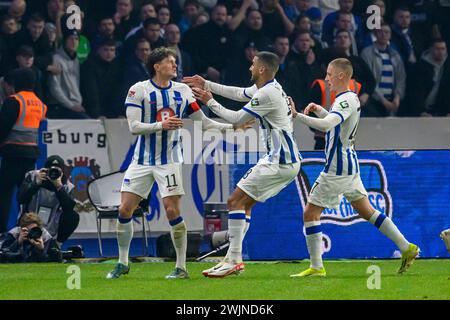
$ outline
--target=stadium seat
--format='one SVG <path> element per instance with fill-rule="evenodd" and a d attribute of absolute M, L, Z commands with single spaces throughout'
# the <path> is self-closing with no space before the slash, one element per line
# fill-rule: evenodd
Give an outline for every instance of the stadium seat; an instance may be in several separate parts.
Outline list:
<path fill-rule="evenodd" d="M 101 223 L 102 219 L 117 219 L 118 215 L 118 210 L 121 199 L 120 187 L 125 173 L 118 171 L 100 177 L 96 179 L 91 180 L 88 184 L 87 190 L 88 196 L 97 213 L 96 218 L 99 249 L 100 256 L 103 257 L 102 244 L 102 230 Z M 145 216 L 148 211 L 148 203 L 146 198 L 135 211 L 132 216 L 135 218 L 141 218 L 142 230 L 142 248 L 143 256 L 148 256 L 148 242 Z M 143 205 L 144 201 L 146 205 Z"/>

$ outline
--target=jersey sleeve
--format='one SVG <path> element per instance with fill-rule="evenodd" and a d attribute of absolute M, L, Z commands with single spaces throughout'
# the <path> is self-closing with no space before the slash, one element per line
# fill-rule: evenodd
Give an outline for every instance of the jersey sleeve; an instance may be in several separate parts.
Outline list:
<path fill-rule="evenodd" d="M 254 117 L 259 118 L 264 116 L 271 112 L 273 108 L 270 97 L 264 92 L 259 91 L 254 94 L 252 98 L 242 109 L 243 110 L 253 115 Z"/>
<path fill-rule="evenodd" d="M 200 106 L 199 106 L 194 97 L 192 90 L 189 86 L 185 85 L 184 87 L 183 85 L 183 95 L 187 101 L 187 105 L 188 104 L 185 111 L 186 115 L 189 116 L 194 113 L 201 110 Z"/>
<path fill-rule="evenodd" d="M 332 114 L 337 114 L 341 119 L 341 123 L 351 116 L 351 115 L 357 108 L 357 100 L 356 95 L 351 95 L 347 94 L 342 97 L 336 98 L 336 99 L 330 112 Z"/>
<path fill-rule="evenodd" d="M 258 89 L 257 89 L 256 85 L 253 85 L 253 86 L 246 88 L 243 89 L 243 95 L 249 99 L 253 99 L 252 98 Z"/>
<path fill-rule="evenodd" d="M 141 108 L 142 110 L 143 91 L 139 84 L 135 84 L 129 89 L 125 102 L 125 106 L 126 108 L 130 107 L 134 107 Z"/>

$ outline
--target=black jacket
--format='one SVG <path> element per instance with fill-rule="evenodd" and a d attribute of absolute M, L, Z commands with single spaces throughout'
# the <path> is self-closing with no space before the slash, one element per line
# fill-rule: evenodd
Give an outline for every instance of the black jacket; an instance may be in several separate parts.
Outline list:
<path fill-rule="evenodd" d="M 27 45 L 33 48 L 35 57 L 35 64 L 42 72 L 46 72 L 47 66 L 52 63 L 52 51 L 50 46 L 48 36 L 44 30 L 42 34 L 36 41 L 33 41 L 27 29 L 25 28 L 15 34 L 14 39 L 14 52 L 12 53 L 15 57 L 15 51 L 19 49 L 19 47 L 23 45 Z"/>
<path fill-rule="evenodd" d="M 84 105 L 89 116 L 93 118 L 97 118 L 100 116 L 105 116 L 109 118 L 116 118 L 120 115 L 122 115 L 121 105 L 119 103 L 120 87 L 122 76 L 121 68 L 119 63 L 116 59 L 109 63 L 100 59 L 98 55 L 90 57 L 81 67 L 81 92 L 83 97 Z"/>

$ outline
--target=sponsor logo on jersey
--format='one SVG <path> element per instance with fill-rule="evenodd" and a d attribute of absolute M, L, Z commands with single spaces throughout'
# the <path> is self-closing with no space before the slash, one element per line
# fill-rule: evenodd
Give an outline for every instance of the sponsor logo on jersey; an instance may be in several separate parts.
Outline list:
<path fill-rule="evenodd" d="M 156 115 L 156 121 L 159 122 L 167 120 L 170 116 L 171 117 L 175 115 L 175 112 L 170 108 L 163 108 L 159 110 Z"/>

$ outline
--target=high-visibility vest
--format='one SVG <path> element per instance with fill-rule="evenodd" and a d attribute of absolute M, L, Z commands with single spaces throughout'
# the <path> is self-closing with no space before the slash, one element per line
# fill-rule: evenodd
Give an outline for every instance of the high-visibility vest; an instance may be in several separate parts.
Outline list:
<path fill-rule="evenodd" d="M 317 79 L 311 84 L 311 88 L 317 83 L 319 84 L 321 91 L 321 104 L 325 109 L 329 110 L 331 106 L 334 102 L 336 95 L 336 93 L 330 90 L 329 86 L 327 85 L 323 79 Z M 361 88 L 361 84 L 352 78 L 349 82 L 349 88 L 354 92 L 359 95 Z"/>
<path fill-rule="evenodd" d="M 32 91 L 23 91 L 11 96 L 11 97 L 17 100 L 20 106 L 20 109 L 18 117 L 8 136 L 1 145 L 8 144 L 38 146 L 38 130 L 40 123 L 45 117 L 47 111 L 47 107 Z"/>

